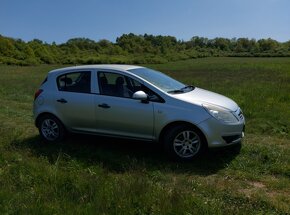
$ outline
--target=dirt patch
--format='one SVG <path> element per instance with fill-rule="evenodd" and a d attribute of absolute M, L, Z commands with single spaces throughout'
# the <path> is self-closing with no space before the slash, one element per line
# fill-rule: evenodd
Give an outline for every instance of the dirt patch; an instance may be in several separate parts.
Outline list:
<path fill-rule="evenodd" d="M 249 184 L 253 186 L 255 188 L 265 188 L 266 187 L 263 183 L 255 181 L 256 182 L 249 182 Z"/>
<path fill-rule="evenodd" d="M 244 194 L 246 197 L 250 198 L 253 194 L 266 188 L 266 186 L 261 182 L 256 181 L 252 181 L 247 183 L 251 186 L 248 188 L 240 189 L 238 190 L 239 192 Z"/>

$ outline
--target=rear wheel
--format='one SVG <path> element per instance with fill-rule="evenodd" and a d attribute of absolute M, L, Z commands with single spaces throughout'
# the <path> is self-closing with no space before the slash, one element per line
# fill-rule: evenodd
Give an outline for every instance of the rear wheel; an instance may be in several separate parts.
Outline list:
<path fill-rule="evenodd" d="M 187 125 L 179 125 L 169 129 L 165 135 L 164 142 L 165 149 L 169 156 L 174 159 L 177 160 L 191 160 L 194 158 L 198 156 L 204 151 L 205 145 L 203 136 L 200 131 L 199 131 L 191 126 Z"/>
<path fill-rule="evenodd" d="M 48 114 L 41 116 L 39 120 L 39 132 L 41 136 L 46 142 L 51 143 L 55 143 L 59 142 L 64 139 L 65 134 L 65 130 L 63 124 L 57 118 L 52 115 Z"/>

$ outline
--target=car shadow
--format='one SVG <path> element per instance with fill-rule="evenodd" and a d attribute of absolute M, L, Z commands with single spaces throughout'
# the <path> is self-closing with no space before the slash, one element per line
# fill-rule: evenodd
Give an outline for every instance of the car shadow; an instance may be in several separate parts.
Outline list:
<path fill-rule="evenodd" d="M 75 159 L 88 166 L 95 165 L 100 165 L 109 171 L 118 172 L 123 172 L 135 170 L 159 170 L 164 172 L 183 173 L 205 175 L 211 175 L 224 168 L 240 153 L 240 145 L 235 147 L 231 147 L 215 150 L 210 150 L 194 160 L 189 162 L 184 162 L 170 161 L 164 153 L 160 144 L 151 142 L 138 141 L 87 135 L 79 135 L 73 134 L 64 141 L 58 144 L 47 144 L 38 136 L 31 137 L 20 141 L 15 141 L 10 144 L 17 149 L 21 149 L 25 148 L 30 150 L 33 155 L 47 158 L 50 163 L 54 164 L 61 154 L 68 159 Z"/>

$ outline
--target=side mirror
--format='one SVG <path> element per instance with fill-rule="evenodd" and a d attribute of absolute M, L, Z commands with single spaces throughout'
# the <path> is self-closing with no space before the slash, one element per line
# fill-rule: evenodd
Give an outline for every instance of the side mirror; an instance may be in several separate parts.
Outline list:
<path fill-rule="evenodd" d="M 142 101 L 140 102 L 148 103 L 148 96 L 145 92 L 141 91 L 138 91 L 134 93 L 132 97 L 134 99 Z"/>

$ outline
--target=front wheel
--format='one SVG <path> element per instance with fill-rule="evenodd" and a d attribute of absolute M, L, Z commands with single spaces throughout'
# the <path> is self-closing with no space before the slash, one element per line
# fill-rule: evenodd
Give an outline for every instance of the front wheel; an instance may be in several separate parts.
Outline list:
<path fill-rule="evenodd" d="M 178 125 L 180 126 L 171 127 L 173 128 L 169 129 L 165 135 L 164 142 L 165 149 L 168 155 L 172 158 L 176 160 L 191 160 L 201 154 L 205 147 L 204 139 L 200 131 L 190 126 L 186 125 Z"/>
<path fill-rule="evenodd" d="M 46 142 L 51 143 L 55 143 L 59 142 L 63 139 L 65 134 L 65 130 L 63 124 L 57 118 L 52 115 L 47 114 L 40 117 L 38 126 L 39 132 L 41 136 Z"/>

